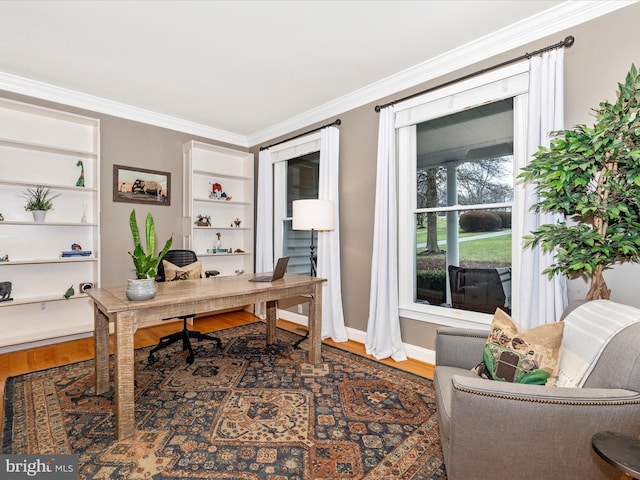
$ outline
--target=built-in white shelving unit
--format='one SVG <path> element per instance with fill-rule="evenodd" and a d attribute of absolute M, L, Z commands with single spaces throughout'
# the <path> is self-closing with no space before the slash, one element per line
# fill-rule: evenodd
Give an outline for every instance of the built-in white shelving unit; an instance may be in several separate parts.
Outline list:
<path fill-rule="evenodd" d="M 219 270 L 221 275 L 234 275 L 236 271 L 253 272 L 254 164 L 254 154 L 194 141 L 184 144 L 184 191 L 183 214 L 185 226 L 183 241 L 184 248 L 194 250 L 203 264 L 204 270 Z M 211 226 L 199 226 L 195 224 L 198 215 L 209 216 L 211 220 Z M 222 252 L 217 248 L 218 232 L 220 237 Z M 241 221 L 238 227 L 234 221 Z"/>
<path fill-rule="evenodd" d="M 4 219 L 0 224 L 0 257 L 8 256 L 8 261 L 0 261 L 0 282 L 12 282 L 11 300 L 0 302 L 0 352 L 29 347 L 35 344 L 50 343 L 93 331 L 93 306 L 88 296 L 81 291 L 81 285 L 97 285 L 100 277 L 99 178 L 99 120 L 33 105 L 0 98 L 0 213 Z M 44 222 L 35 223 L 32 213 L 25 210 L 24 190 L 39 186 L 48 187 L 58 197 L 53 200 L 54 209 L 48 211 Z M 62 258 L 62 252 L 72 250 L 72 244 L 79 244 L 84 251 L 92 251 L 89 256 Z M 68 299 L 63 296 L 71 285 L 76 293 Z M 84 187 L 75 185 L 84 171 Z"/>

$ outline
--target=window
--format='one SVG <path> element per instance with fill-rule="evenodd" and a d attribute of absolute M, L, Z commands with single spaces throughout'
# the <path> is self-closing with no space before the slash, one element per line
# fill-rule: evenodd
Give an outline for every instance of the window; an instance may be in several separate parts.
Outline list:
<path fill-rule="evenodd" d="M 283 232 L 281 249 L 282 255 L 291 257 L 289 263 L 288 272 L 309 275 L 311 270 L 309 245 L 311 240 L 309 232 L 292 230 L 292 201 L 302 199 L 318 199 L 318 193 L 319 161 L 320 151 L 282 162 L 286 169 L 286 183 L 285 192 L 286 204 L 280 207 L 280 213 L 284 213 L 284 217 L 278 214 L 280 225 L 273 227 L 278 228 Z M 280 251 L 277 246 L 275 251 Z"/>
<path fill-rule="evenodd" d="M 396 108 L 396 124 L 398 128 L 399 190 L 399 299 L 402 316 L 443 324 L 463 325 L 467 322 L 488 324 L 496 306 L 509 312 L 514 301 L 517 262 L 512 261 L 518 256 L 519 242 L 510 234 L 513 223 L 518 221 L 512 214 L 521 195 L 515 177 L 524 157 L 524 116 L 528 76 L 524 66 L 515 66 L 433 92 Z"/>
<path fill-rule="evenodd" d="M 292 230 L 292 201 L 300 199 L 308 199 L 319 198 L 320 133 L 304 137 L 303 141 L 294 147 L 288 142 L 284 150 L 272 152 L 272 158 L 274 166 L 274 252 L 276 257 L 283 256 L 290 256 L 287 272 L 305 275 L 309 275 L 311 271 L 309 246 L 311 241 L 310 232 Z"/>

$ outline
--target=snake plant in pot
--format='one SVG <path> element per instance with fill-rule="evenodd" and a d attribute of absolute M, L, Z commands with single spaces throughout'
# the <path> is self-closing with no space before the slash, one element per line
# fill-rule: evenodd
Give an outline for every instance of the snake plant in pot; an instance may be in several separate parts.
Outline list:
<path fill-rule="evenodd" d="M 131 212 L 129 221 L 134 245 L 134 253 L 128 252 L 133 259 L 136 275 L 136 279 L 130 279 L 128 282 L 126 293 L 129 300 L 145 300 L 153 298 L 157 290 L 155 280 L 160 262 L 172 244 L 172 236 L 168 239 L 159 255 L 155 256 L 156 239 L 154 221 L 150 211 L 147 215 L 145 223 L 146 253 L 142 245 L 135 212 L 135 209 Z"/>
<path fill-rule="evenodd" d="M 536 211 L 552 212 L 564 215 L 568 221 L 542 225 L 525 238 L 525 246 L 540 245 L 545 252 L 554 252 L 554 263 L 544 271 L 550 277 L 559 273 L 569 277 L 585 276 L 590 278 L 590 287 L 585 300 L 608 299 L 611 294 L 603 276 L 604 271 L 619 262 L 640 262 L 640 72 L 633 64 L 624 82 L 618 84 L 618 96 L 615 103 L 601 102 L 593 126 L 579 125 L 569 130 L 554 132 L 550 148 L 541 147 L 531 162 L 519 176 L 526 181 L 535 182 L 539 197 L 539 202 L 533 206 Z"/>

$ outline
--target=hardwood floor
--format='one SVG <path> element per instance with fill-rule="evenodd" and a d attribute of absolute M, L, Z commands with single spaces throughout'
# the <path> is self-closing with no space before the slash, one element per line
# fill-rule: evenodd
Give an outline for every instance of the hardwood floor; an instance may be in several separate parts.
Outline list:
<path fill-rule="evenodd" d="M 8 353 L 0 355 L 0 402 L 4 403 L 4 388 L 8 377 L 90 359 L 94 357 L 93 337 Z M 259 321 L 250 313 L 243 311 L 236 311 L 199 318 L 195 320 L 194 329 L 206 332 L 218 330 Z M 175 332 L 181 325 L 173 322 L 137 330 L 134 339 L 134 348 L 139 348 L 157 344 L 160 337 Z M 390 359 L 386 359 L 381 362 L 412 373 L 431 379 L 433 378 L 434 366 L 423 362 L 411 359 L 401 363 Z M 374 359 L 365 353 L 365 348 L 363 344 L 352 341 L 341 343 L 336 343 L 329 339 L 322 342 L 362 356 Z M 278 327 L 303 335 L 306 330 L 302 326 L 283 320 L 278 320 Z M 0 409 L 0 423 L 1 423 L 3 409 Z"/>

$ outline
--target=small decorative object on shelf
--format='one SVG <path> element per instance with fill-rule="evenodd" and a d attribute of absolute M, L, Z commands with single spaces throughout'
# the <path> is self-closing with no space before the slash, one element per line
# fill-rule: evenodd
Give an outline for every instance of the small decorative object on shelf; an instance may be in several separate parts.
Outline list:
<path fill-rule="evenodd" d="M 77 181 L 76 184 L 77 187 L 84 187 L 85 185 L 85 178 L 83 161 L 82 160 L 78 160 L 76 164 L 76 166 L 80 166 L 81 167 L 81 171 L 80 176 Z"/>
<path fill-rule="evenodd" d="M 76 250 L 72 250 L 70 251 L 62 251 L 61 256 L 62 258 L 77 257 L 87 257 L 92 255 L 92 251 Z"/>
<path fill-rule="evenodd" d="M 209 199 L 220 200 L 224 200 L 228 201 L 233 198 L 223 191 L 221 184 L 217 182 L 213 183 L 209 182 L 212 187 L 212 190 L 209 195 Z"/>
<path fill-rule="evenodd" d="M 0 212 L 0 221 L 4 221 L 4 217 Z"/>
<path fill-rule="evenodd" d="M 199 214 L 198 213 L 196 222 L 194 222 L 195 225 L 200 226 L 211 226 L 211 216 L 209 215 L 203 215 Z"/>
<path fill-rule="evenodd" d="M 219 199 L 222 193 L 223 193 L 221 184 L 216 182 L 217 183 L 210 183 L 211 187 L 212 185 L 212 190 L 210 194 L 209 193 L 209 198 L 214 199 Z"/>
<path fill-rule="evenodd" d="M 217 240 L 215 244 L 215 247 L 217 251 L 222 249 L 221 234 L 220 232 L 216 232 Z"/>
<path fill-rule="evenodd" d="M 83 211 L 81 219 L 81 223 L 87 223 L 87 205 L 83 205 Z"/>
<path fill-rule="evenodd" d="M 8 254 L 6 254 L 0 258 L 0 262 L 9 262 L 9 258 Z"/>
<path fill-rule="evenodd" d="M 237 269 L 239 270 L 235 270 L 235 274 L 237 275 L 241 275 L 245 273 L 243 269 Z"/>
<path fill-rule="evenodd" d="M 5 301 L 9 301 L 14 300 L 9 296 L 11 295 L 12 287 L 12 283 L 9 281 L 3 281 L 5 282 L 0 282 L 0 301 L 4 302 Z"/>
<path fill-rule="evenodd" d="M 93 251 L 84 251 L 80 245 L 74 242 L 71 246 L 71 250 L 69 251 L 63 251 L 61 255 L 61 257 L 65 258 L 68 257 L 82 257 L 91 256 L 92 252 Z"/>
<path fill-rule="evenodd" d="M 63 296 L 67 301 L 71 296 L 75 295 L 75 291 L 72 284 L 66 291 Z"/>
<path fill-rule="evenodd" d="M 59 194 L 53 194 L 50 188 L 42 186 L 38 186 L 35 188 L 27 188 L 24 192 L 22 196 L 27 199 L 27 203 L 24 207 L 26 211 L 30 211 L 33 213 L 35 222 L 43 222 L 47 211 L 53 209 L 53 205 L 52 200 L 61 195 Z"/>
<path fill-rule="evenodd" d="M 239 248 L 238 248 L 236 249 L 235 249 L 234 253 L 245 253 L 244 250 L 243 250 Z"/>
<path fill-rule="evenodd" d="M 241 224 L 242 221 L 238 218 L 236 218 L 233 222 L 232 226 L 236 226 L 234 227 L 239 228 Z"/>

